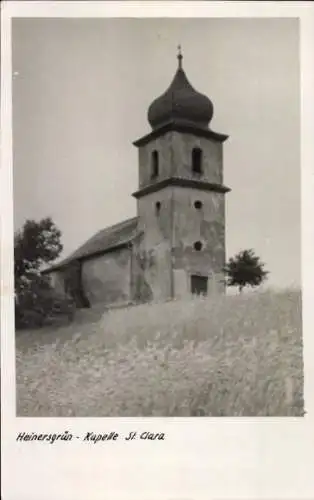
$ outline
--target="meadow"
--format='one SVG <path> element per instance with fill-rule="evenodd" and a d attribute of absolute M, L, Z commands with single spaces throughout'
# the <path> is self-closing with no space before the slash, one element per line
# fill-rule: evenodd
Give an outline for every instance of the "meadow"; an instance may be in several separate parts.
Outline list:
<path fill-rule="evenodd" d="M 191 416 L 303 416 L 303 366 L 301 292 L 297 290 L 255 292 L 229 296 L 213 296 L 206 298 L 189 298 L 171 302 L 150 304 L 110 311 L 103 314 L 86 313 L 85 321 L 78 319 L 71 325 L 53 330 L 20 332 L 16 339 L 17 416 L 62 417 Z"/>

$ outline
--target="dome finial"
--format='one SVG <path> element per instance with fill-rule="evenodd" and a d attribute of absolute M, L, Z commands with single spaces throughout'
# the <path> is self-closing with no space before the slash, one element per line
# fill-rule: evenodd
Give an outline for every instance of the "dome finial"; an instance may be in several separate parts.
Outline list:
<path fill-rule="evenodd" d="M 182 69 L 182 62 L 183 56 L 181 50 L 181 45 L 179 44 L 177 48 L 178 48 L 178 53 L 177 57 L 178 59 L 178 63 L 179 69 Z"/>

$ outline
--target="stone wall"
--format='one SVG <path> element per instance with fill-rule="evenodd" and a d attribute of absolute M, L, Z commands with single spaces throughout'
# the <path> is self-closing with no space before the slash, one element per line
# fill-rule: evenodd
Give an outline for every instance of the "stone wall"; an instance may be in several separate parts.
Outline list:
<path fill-rule="evenodd" d="M 172 160 L 173 164 L 172 168 L 173 176 L 178 177 L 183 177 L 187 179 L 198 179 L 214 183 L 222 183 L 222 160 L 223 148 L 222 144 L 207 138 L 203 138 L 197 137 L 191 134 L 183 134 L 176 132 L 172 132 Z M 202 167 L 203 173 L 199 175 L 192 173 L 192 152 L 193 148 L 199 148 L 203 151 L 202 158 Z"/>
<path fill-rule="evenodd" d="M 221 282 L 223 276 L 222 269 L 225 263 L 225 216 L 224 195 L 219 193 L 201 191 L 196 189 L 175 187 L 173 191 L 174 216 L 173 223 L 173 263 L 175 296 L 181 296 L 190 292 L 190 275 L 195 274 L 209 277 L 209 290 L 220 292 L 224 290 L 224 286 Z M 198 252 L 194 247 L 195 242 L 201 242 L 202 247 Z M 201 202 L 201 208 L 195 208 L 194 202 Z"/>
<path fill-rule="evenodd" d="M 130 288 L 131 284 L 130 277 L 131 255 L 131 249 L 125 248 L 96 257 L 87 260 L 82 263 L 82 287 L 91 305 L 101 303 L 107 306 L 113 304 L 117 305 L 129 302 L 130 298 Z"/>
<path fill-rule="evenodd" d="M 138 279 L 143 284 L 143 294 L 155 299 L 177 297 L 190 293 L 190 282 L 192 273 L 208 277 L 208 289 L 220 292 L 224 291 L 223 276 L 222 269 L 225 263 L 225 202 L 223 194 L 187 187 L 168 186 L 154 193 L 147 194 L 138 200 L 139 229 L 143 231 L 144 236 L 133 257 L 133 284 Z M 142 188 L 169 177 L 176 177 L 210 182 L 219 184 L 223 183 L 223 145 L 211 139 L 198 137 L 192 134 L 170 131 L 139 148 L 139 187 Z M 192 171 L 192 148 L 200 148 L 202 152 L 202 173 L 198 174 Z M 159 154 L 159 176 L 155 179 L 151 179 L 152 167 L 152 153 L 156 149 Z M 141 267 L 138 256 L 142 252 L 150 252 L 151 261 L 149 267 Z M 202 242 L 201 252 L 194 249 L 194 242 Z M 195 208 L 194 202 L 199 202 L 201 208 Z M 156 203 L 161 204 L 157 214 Z"/>
<path fill-rule="evenodd" d="M 173 191 L 171 187 L 167 187 L 157 192 L 146 195 L 138 200 L 139 232 L 142 233 L 142 238 L 135 244 L 132 263 L 133 289 L 133 293 L 137 296 L 140 301 L 145 295 L 145 300 L 158 300 L 171 297 L 172 293 L 171 250 L 172 228 L 172 195 Z M 136 282 L 138 283 L 136 292 Z M 142 286 L 142 292 L 139 290 Z"/>
<path fill-rule="evenodd" d="M 142 238 L 134 248 L 132 263 L 132 297 L 136 296 L 138 300 L 156 300 L 182 296 L 190 292 L 190 277 L 193 273 L 209 277 L 208 290 L 220 293 L 224 291 L 223 276 L 222 269 L 225 263 L 225 202 L 223 194 L 195 189 L 170 186 L 159 191 L 149 194 L 138 200 L 139 228 L 143 233 Z M 195 242 L 201 242 L 203 246 L 199 252 L 194 247 Z M 195 208 L 195 202 L 201 202 L 201 208 Z M 156 203 L 161 203 L 157 213 Z"/>
<path fill-rule="evenodd" d="M 147 144 L 139 148 L 139 188 L 142 188 L 166 178 L 170 177 L 173 163 L 173 146 L 172 144 L 173 132 L 169 132 L 164 135 L 153 140 Z M 154 179 L 151 178 L 152 168 L 152 152 L 157 149 L 159 156 L 159 173 L 158 178 Z"/>

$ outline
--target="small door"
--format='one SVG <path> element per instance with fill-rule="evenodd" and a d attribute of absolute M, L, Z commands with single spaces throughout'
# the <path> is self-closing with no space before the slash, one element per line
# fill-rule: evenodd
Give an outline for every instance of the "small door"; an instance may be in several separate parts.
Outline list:
<path fill-rule="evenodd" d="M 196 275 L 192 275 L 191 278 L 191 290 L 192 294 L 197 295 L 207 295 L 208 287 L 208 277 L 204 276 Z"/>

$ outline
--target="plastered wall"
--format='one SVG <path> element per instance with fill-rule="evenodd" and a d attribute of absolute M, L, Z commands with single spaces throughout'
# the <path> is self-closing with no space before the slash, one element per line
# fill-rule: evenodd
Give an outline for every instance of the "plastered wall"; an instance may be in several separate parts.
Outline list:
<path fill-rule="evenodd" d="M 222 144 L 210 139 L 197 137 L 192 134 L 180 133 L 171 131 L 162 136 L 139 148 L 139 187 L 141 188 L 172 176 L 177 177 L 182 177 L 190 179 L 200 179 L 215 183 L 223 183 L 222 174 L 223 148 Z M 191 168 L 192 164 L 192 151 L 194 147 L 202 149 L 203 153 L 203 174 L 199 176 L 193 173 Z M 151 179 L 152 151 L 157 150 L 159 154 L 159 175 L 157 179 Z"/>
<path fill-rule="evenodd" d="M 131 250 L 127 248 L 102 255 L 85 261 L 82 265 L 82 285 L 85 293 L 91 305 L 102 302 L 105 305 L 127 303 L 130 299 L 130 280 Z"/>

